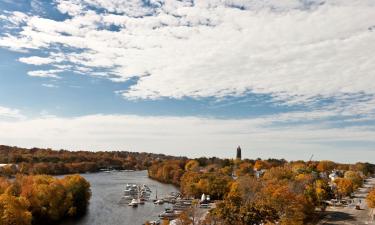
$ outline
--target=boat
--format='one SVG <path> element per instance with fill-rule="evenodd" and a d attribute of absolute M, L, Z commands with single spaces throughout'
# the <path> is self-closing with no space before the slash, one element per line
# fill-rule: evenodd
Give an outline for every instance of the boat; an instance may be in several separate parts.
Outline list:
<path fill-rule="evenodd" d="M 173 209 L 169 208 L 165 208 L 165 211 L 160 214 L 159 213 L 159 218 L 164 219 L 172 219 L 176 218 L 179 214 L 176 213 Z"/>
<path fill-rule="evenodd" d="M 139 200 L 138 198 L 138 203 L 142 205 L 146 204 L 145 203 L 145 199 L 141 198 Z"/>
<path fill-rule="evenodd" d="M 161 199 L 159 199 L 155 201 L 154 204 L 156 204 L 160 205 L 164 204 L 164 201 Z"/>
<path fill-rule="evenodd" d="M 124 191 L 124 195 L 129 196 L 136 195 L 138 194 L 138 190 L 137 185 L 135 185 L 127 184 Z"/>
<path fill-rule="evenodd" d="M 133 199 L 128 205 L 134 207 L 132 208 L 137 207 L 138 207 L 138 205 L 139 203 L 137 199 Z"/>
<path fill-rule="evenodd" d="M 133 197 L 129 195 L 124 195 L 126 196 L 122 196 L 121 199 L 130 200 L 134 199 L 133 198 Z"/>

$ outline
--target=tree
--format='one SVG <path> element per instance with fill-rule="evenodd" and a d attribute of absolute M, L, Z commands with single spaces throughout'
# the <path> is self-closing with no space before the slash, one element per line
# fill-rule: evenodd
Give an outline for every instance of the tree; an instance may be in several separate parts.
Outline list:
<path fill-rule="evenodd" d="M 295 186 L 293 182 L 284 180 L 283 182 L 277 182 L 273 181 L 266 184 L 264 189 L 262 191 L 262 196 L 265 200 L 267 205 L 270 205 L 276 211 L 278 216 L 280 219 L 280 224 L 287 225 L 300 225 L 304 224 L 304 220 L 313 210 L 312 206 L 306 199 L 304 195 L 303 190 L 295 189 L 294 186 Z"/>
<path fill-rule="evenodd" d="M 331 195 L 331 190 L 327 181 L 320 179 L 315 182 L 315 190 L 317 201 L 317 205 L 321 207 L 322 211 L 324 211 L 326 206 L 324 202 L 324 200 L 328 200 Z"/>
<path fill-rule="evenodd" d="M 375 172 L 374 168 L 375 169 L 373 164 L 367 163 L 365 163 L 357 162 L 355 165 L 351 166 L 352 169 L 356 171 L 361 172 L 363 175 L 367 176 Z"/>
<path fill-rule="evenodd" d="M 270 166 L 268 162 L 262 160 L 258 160 L 255 162 L 254 169 L 259 171 L 260 170 L 264 169 L 268 169 Z"/>
<path fill-rule="evenodd" d="M 295 174 L 290 167 L 286 166 L 282 167 L 273 167 L 265 172 L 264 176 L 262 177 L 266 180 L 291 180 L 295 175 Z"/>
<path fill-rule="evenodd" d="M 296 162 L 292 163 L 291 168 L 292 166 L 292 170 L 296 173 L 303 173 L 307 170 L 307 166 L 306 163 L 298 161 L 299 162 Z"/>
<path fill-rule="evenodd" d="M 338 178 L 333 182 L 335 182 L 337 190 L 338 197 L 341 199 L 341 198 L 346 196 L 350 196 L 350 194 L 354 191 L 353 187 L 353 183 L 350 179 L 344 178 Z"/>
<path fill-rule="evenodd" d="M 91 196 L 90 184 L 83 177 L 79 175 L 70 175 L 63 178 L 62 181 L 63 186 L 65 187 L 67 191 L 72 197 L 73 201 L 73 205 L 71 209 L 69 210 L 74 210 L 79 215 L 85 212 L 87 208 L 89 200 Z"/>
<path fill-rule="evenodd" d="M 253 169 L 253 165 L 251 163 L 245 162 L 241 162 L 243 163 L 239 164 L 238 168 L 235 172 L 237 176 L 252 175 L 254 173 Z"/>
<path fill-rule="evenodd" d="M 2 194 L 1 196 L 0 194 L 0 225 L 31 225 L 31 222 L 32 216 L 30 211 L 28 211 L 29 203 L 25 198 L 19 197 L 14 196 L 6 194 Z"/>
<path fill-rule="evenodd" d="M 228 193 L 229 189 L 229 184 L 231 180 L 229 176 L 218 173 L 204 173 L 190 172 L 186 172 L 181 179 L 181 192 L 188 196 L 200 197 L 203 193 L 210 195 L 212 199 L 222 199 Z"/>
<path fill-rule="evenodd" d="M 317 166 L 317 170 L 320 172 L 329 172 L 333 170 L 335 168 L 336 164 L 334 162 L 327 160 L 323 160 L 319 162 Z"/>
<path fill-rule="evenodd" d="M 346 171 L 344 175 L 344 178 L 346 178 L 352 181 L 353 185 L 353 188 L 356 189 L 362 186 L 363 182 L 363 179 L 359 173 L 354 171 Z"/>
<path fill-rule="evenodd" d="M 186 164 L 185 166 L 185 170 L 188 171 L 193 171 L 198 172 L 199 170 L 199 162 L 195 160 L 189 160 Z"/>
<path fill-rule="evenodd" d="M 372 189 L 369 193 L 366 198 L 366 201 L 369 207 L 371 208 L 375 208 L 375 189 Z"/>

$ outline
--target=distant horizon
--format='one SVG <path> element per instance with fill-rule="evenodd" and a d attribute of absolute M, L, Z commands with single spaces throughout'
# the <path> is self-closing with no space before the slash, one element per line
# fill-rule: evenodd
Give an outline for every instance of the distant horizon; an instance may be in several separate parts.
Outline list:
<path fill-rule="evenodd" d="M 26 146 L 44 146 L 74 149 L 124 148 L 166 154 L 231 156 L 231 150 L 238 145 L 243 146 L 245 157 L 308 159 L 313 153 L 316 158 L 344 162 L 364 161 L 375 158 L 375 5 L 373 0 L 349 1 L 325 0 L 252 1 L 226 0 L 181 1 L 175 0 L 21 0 L 17 1 L 3 0 L 0 4 L 0 144 Z"/>
<path fill-rule="evenodd" d="M 236 160 L 235 150 L 232 157 L 219 156 L 215 155 L 208 155 L 210 156 L 204 155 L 190 156 L 186 155 L 168 154 L 160 152 L 154 151 L 143 151 L 129 150 L 123 149 L 119 150 L 113 149 L 114 150 L 97 149 L 93 150 L 85 149 L 76 149 L 58 148 L 44 147 L 32 146 L 34 147 L 21 146 L 5 145 L 0 143 L 0 145 L 19 148 L 30 149 L 36 148 L 37 149 L 50 149 L 53 151 L 59 151 L 61 150 L 73 152 L 77 152 L 81 151 L 86 152 L 124 152 L 139 153 L 162 154 L 167 156 L 180 157 L 184 157 L 190 159 L 197 159 L 202 157 L 205 158 L 212 158 L 214 157 L 222 159 L 231 159 Z M 290 159 L 281 157 L 247 157 L 243 155 L 242 151 L 242 160 L 258 160 L 256 159 L 266 160 L 270 159 L 285 160 L 289 162 L 294 161 L 302 161 L 306 162 L 310 161 L 310 160 L 311 155 L 305 159 Z M 361 163 L 373 163 L 375 162 L 363 160 L 365 161 L 340 161 L 332 159 L 315 157 L 315 154 L 311 160 L 312 161 L 320 161 L 325 160 L 332 161 L 336 163 L 348 164 L 352 164 L 360 162 Z"/>

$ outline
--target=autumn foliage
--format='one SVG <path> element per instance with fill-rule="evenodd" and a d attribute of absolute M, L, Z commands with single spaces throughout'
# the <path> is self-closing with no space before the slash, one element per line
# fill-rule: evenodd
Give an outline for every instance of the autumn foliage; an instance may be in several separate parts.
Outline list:
<path fill-rule="evenodd" d="M 18 175 L 14 180 L 10 181 L 4 178 L 0 178 L 0 225 L 11 225 L 50 224 L 67 217 L 74 217 L 85 213 L 89 200 L 91 196 L 90 185 L 84 178 L 78 175 L 70 175 L 60 179 L 45 175 L 27 176 Z"/>
<path fill-rule="evenodd" d="M 375 208 L 375 189 L 372 189 L 369 193 L 366 199 L 366 201 L 369 207 L 371 208 Z"/>
<path fill-rule="evenodd" d="M 333 198 L 341 198 L 349 195 L 356 189 L 362 185 L 365 174 L 371 174 L 374 170 L 374 165 L 366 163 L 348 164 L 341 164 L 330 161 L 306 162 L 302 161 L 288 162 L 284 160 L 271 159 L 267 160 L 234 160 L 211 158 L 200 158 L 192 160 L 172 160 L 155 162 L 149 169 L 150 177 L 161 181 L 178 185 L 185 197 L 199 198 L 203 194 L 210 195 L 211 199 L 216 200 L 216 206 L 204 220 L 209 222 L 203 224 L 231 225 L 264 224 L 302 225 L 313 219 L 317 210 L 325 210 L 327 201 Z M 329 178 L 330 173 L 338 173 L 334 181 Z"/>
<path fill-rule="evenodd" d="M 218 204 L 216 209 L 214 209 L 214 213 L 224 225 L 235 224 L 243 225 L 248 224 L 273 224 L 277 222 L 280 224 L 303 224 L 313 212 L 318 203 L 317 198 L 317 192 L 314 183 L 318 181 L 307 175 L 295 174 L 290 167 L 274 167 L 267 172 L 262 179 L 257 179 L 251 176 L 244 176 L 239 178 L 231 184 L 230 190 L 223 201 Z"/>
<path fill-rule="evenodd" d="M 143 170 L 148 169 L 154 162 L 159 161 L 171 160 L 175 159 L 182 160 L 186 158 L 180 157 L 167 156 L 162 154 L 142 153 L 121 151 L 101 151 L 97 152 L 81 151 L 70 151 L 62 150 L 56 151 L 49 149 L 43 149 L 35 148 L 29 149 L 14 147 L 0 145 L 0 163 L 9 164 L 9 166 L 1 167 L 0 170 L 0 175 L 13 176 L 18 173 L 34 175 L 37 174 L 48 174 L 52 175 L 65 174 L 86 173 L 87 172 L 97 172 L 103 169 L 120 169 Z"/>
<path fill-rule="evenodd" d="M 178 186 L 180 185 L 181 178 L 183 175 L 185 170 L 184 170 L 186 162 L 187 161 L 181 160 L 167 160 L 165 161 L 158 161 L 151 165 L 148 170 L 148 174 L 150 178 L 157 180 L 164 183 L 170 183 L 175 185 Z"/>

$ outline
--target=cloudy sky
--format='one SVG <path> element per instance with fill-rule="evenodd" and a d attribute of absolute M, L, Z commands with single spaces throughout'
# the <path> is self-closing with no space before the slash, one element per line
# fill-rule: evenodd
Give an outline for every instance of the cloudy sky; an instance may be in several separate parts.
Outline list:
<path fill-rule="evenodd" d="M 44 147 L 93 150 L 122 150 L 156 152 L 176 155 L 233 157 L 237 145 L 242 145 L 244 157 L 300 159 L 307 160 L 313 153 L 315 159 L 329 159 L 343 162 L 366 161 L 375 162 L 375 0 L 135 0 L 0 0 L 0 143 L 28 147 Z"/>

